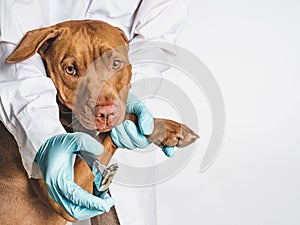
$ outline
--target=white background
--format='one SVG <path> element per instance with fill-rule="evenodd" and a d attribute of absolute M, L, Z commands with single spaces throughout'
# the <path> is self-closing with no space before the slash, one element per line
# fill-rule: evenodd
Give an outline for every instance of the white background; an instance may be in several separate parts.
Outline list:
<path fill-rule="evenodd" d="M 203 139 L 198 141 L 199 148 L 187 166 L 174 177 L 164 183 L 157 185 L 157 193 L 159 225 L 300 225 L 300 183 L 299 179 L 300 167 L 300 77 L 299 61 L 300 57 L 300 2 L 295 0 L 247 0 L 224 1 L 216 0 L 205 1 L 201 0 L 192 0 L 190 4 L 187 21 L 183 31 L 180 36 L 178 44 L 194 53 L 207 65 L 217 81 L 223 94 L 226 110 L 226 134 L 220 154 L 212 166 L 205 173 L 199 173 L 200 164 L 209 136 L 209 126 L 200 124 L 200 133 Z"/>

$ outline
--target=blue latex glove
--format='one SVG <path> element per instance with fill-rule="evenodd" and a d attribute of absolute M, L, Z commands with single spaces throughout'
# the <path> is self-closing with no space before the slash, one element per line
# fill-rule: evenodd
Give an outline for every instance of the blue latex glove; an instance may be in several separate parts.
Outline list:
<path fill-rule="evenodd" d="M 133 149 L 138 148 L 144 148 L 150 144 L 149 140 L 143 135 L 149 135 L 153 132 L 154 124 L 153 117 L 150 112 L 141 100 L 134 96 L 133 94 L 129 93 L 127 101 L 126 109 L 127 113 L 131 113 L 135 114 L 138 118 L 138 123 L 139 127 L 138 129 L 132 121 L 126 120 L 121 124 L 117 126 L 112 129 L 111 134 L 112 139 L 117 146 L 121 148 Z M 162 149 L 166 156 L 171 157 L 174 153 L 174 147 L 163 147 Z"/>
<path fill-rule="evenodd" d="M 173 157 L 174 153 L 174 147 L 172 146 L 166 146 L 168 147 L 163 147 L 162 150 L 165 154 L 165 155 L 169 157 Z"/>
<path fill-rule="evenodd" d="M 88 151 L 96 155 L 102 154 L 103 148 L 101 144 L 90 136 L 86 134 L 77 132 L 79 133 L 64 134 L 60 134 L 50 138 L 42 145 L 37 154 L 35 160 L 40 169 L 46 184 L 48 193 L 51 198 L 60 205 L 74 218 L 78 220 L 86 219 L 108 211 L 114 204 L 114 199 L 107 194 L 100 197 L 95 196 L 87 192 L 74 183 L 74 175 L 73 168 L 76 156 L 75 152 L 81 150 Z M 95 180 L 101 179 L 100 174 L 95 174 Z"/>

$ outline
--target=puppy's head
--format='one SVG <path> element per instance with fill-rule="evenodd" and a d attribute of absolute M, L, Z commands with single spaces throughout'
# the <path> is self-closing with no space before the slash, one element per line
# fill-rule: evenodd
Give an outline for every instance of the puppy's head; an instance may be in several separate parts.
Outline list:
<path fill-rule="evenodd" d="M 10 56 L 5 60 L 9 63 L 19 62 L 28 58 L 36 53 L 40 54 L 45 63 L 48 76 L 52 79 L 58 91 L 57 98 L 60 104 L 62 104 L 73 111 L 76 117 L 84 127 L 90 130 L 97 130 L 101 132 L 105 132 L 110 130 L 124 120 L 126 109 L 126 102 L 130 86 L 131 74 L 131 66 L 128 60 L 128 41 L 123 31 L 104 22 L 100 21 L 85 20 L 83 21 L 69 21 L 52 26 L 31 31 L 26 34 L 18 46 Z"/>

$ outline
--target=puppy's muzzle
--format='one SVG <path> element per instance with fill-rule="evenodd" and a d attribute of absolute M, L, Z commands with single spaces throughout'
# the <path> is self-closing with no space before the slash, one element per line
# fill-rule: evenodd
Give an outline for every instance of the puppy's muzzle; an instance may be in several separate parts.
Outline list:
<path fill-rule="evenodd" d="M 110 130 L 119 123 L 121 115 L 120 111 L 120 104 L 115 103 L 113 104 L 101 105 L 97 105 L 94 110 L 95 120 L 95 124 L 97 128 L 97 131 L 101 132 L 105 132 Z"/>

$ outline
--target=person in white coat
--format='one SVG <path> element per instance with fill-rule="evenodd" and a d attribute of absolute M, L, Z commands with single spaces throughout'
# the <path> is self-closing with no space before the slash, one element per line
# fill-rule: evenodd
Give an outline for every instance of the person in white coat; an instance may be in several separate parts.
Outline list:
<path fill-rule="evenodd" d="M 182 26 L 186 13 L 186 0 L 132 0 L 128 1 L 120 0 L 84 0 L 80 1 L 70 0 L 63 1 L 57 0 L 36 0 L 28 1 L 20 0 L 12 1 L 0 0 L 0 118 L 2 122 L 15 138 L 18 144 L 24 167 L 30 177 L 36 178 L 49 177 L 49 171 L 53 168 L 44 168 L 43 163 L 48 160 L 53 160 L 58 149 L 66 148 L 64 144 L 76 139 L 85 140 L 92 145 L 96 144 L 82 133 L 79 137 L 66 133 L 59 121 L 58 108 L 56 101 L 56 90 L 51 80 L 47 78 L 43 63 L 39 55 L 35 55 L 29 59 L 15 64 L 6 64 L 5 60 L 14 49 L 27 31 L 69 20 L 92 19 L 105 21 L 122 29 L 130 41 L 130 45 L 150 41 L 159 41 L 171 43 L 175 43 L 176 37 Z M 149 187 L 142 189 L 136 189 L 115 185 L 112 189 L 112 194 L 117 201 L 116 208 L 121 225 L 157 225 L 155 193 L 154 187 Z M 122 129 L 114 128 L 114 138 L 120 140 L 128 140 L 119 144 L 124 148 L 145 147 L 148 143 L 144 141 L 129 141 L 136 137 L 151 133 L 153 128 L 153 121 L 150 113 L 142 103 L 143 111 L 139 117 L 145 123 L 140 125 L 141 133 L 134 133 L 135 129 L 127 129 L 127 133 Z M 64 207 L 73 217 L 82 220 L 107 210 L 115 203 L 112 199 L 108 197 L 103 199 L 94 196 L 89 203 L 98 204 L 100 199 L 102 208 L 96 209 L 91 214 L 88 208 L 82 215 L 71 214 L 77 206 L 71 198 L 67 203 L 59 203 L 60 195 L 51 191 L 52 187 L 47 187 L 51 197 Z M 133 65 L 133 79 L 144 71 L 145 65 Z M 163 149 L 167 156 L 173 155 L 170 149 Z M 151 71 L 160 72 L 158 68 L 151 64 Z M 85 196 L 73 196 L 80 201 Z M 101 147 L 97 146 L 100 150 L 94 154 L 101 154 Z M 63 168 L 67 173 L 71 168 Z M 117 138 L 126 136 L 127 138 Z M 87 146 L 87 151 L 91 151 Z"/>

